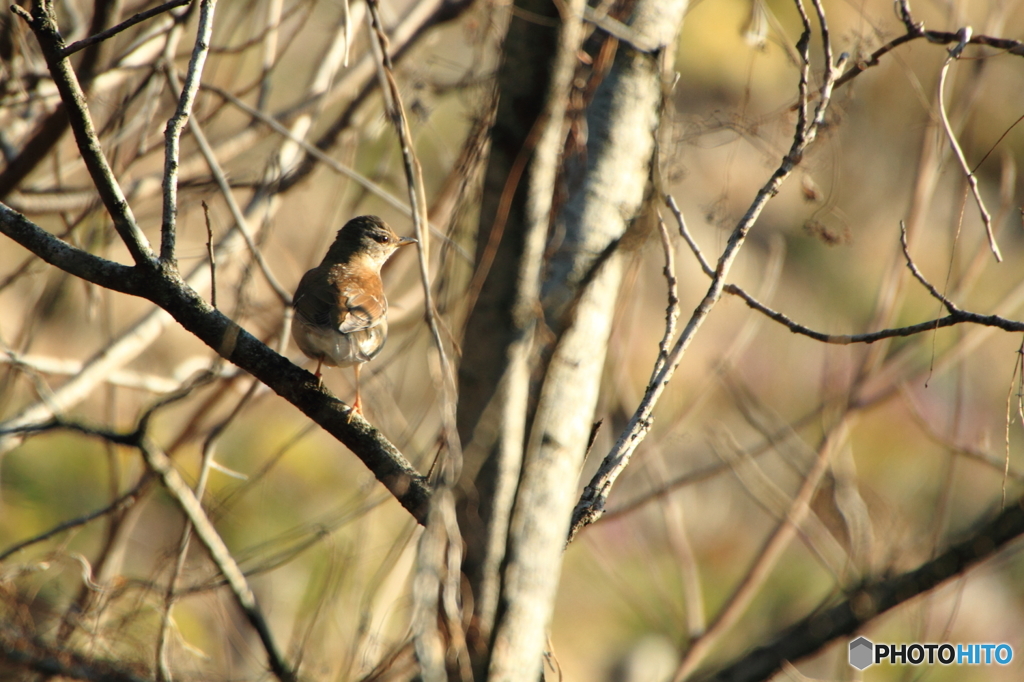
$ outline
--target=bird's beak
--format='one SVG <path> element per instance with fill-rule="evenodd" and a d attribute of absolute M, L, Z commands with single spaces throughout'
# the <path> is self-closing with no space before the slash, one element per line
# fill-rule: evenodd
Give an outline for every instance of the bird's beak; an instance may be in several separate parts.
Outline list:
<path fill-rule="evenodd" d="M 409 237 L 400 237 L 398 247 L 404 246 L 416 243 L 418 243 L 417 239 Z"/>

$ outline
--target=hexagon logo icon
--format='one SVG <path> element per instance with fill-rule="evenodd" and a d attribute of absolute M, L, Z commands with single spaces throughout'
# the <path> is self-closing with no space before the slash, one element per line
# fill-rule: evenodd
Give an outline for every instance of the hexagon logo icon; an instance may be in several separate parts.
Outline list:
<path fill-rule="evenodd" d="M 863 670 L 873 664 L 873 643 L 862 636 L 850 642 L 849 647 L 849 664 L 859 670 Z"/>

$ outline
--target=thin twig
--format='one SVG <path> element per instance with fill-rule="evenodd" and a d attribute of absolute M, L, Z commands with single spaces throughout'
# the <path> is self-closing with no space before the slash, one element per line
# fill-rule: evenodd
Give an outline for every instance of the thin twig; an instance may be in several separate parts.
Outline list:
<path fill-rule="evenodd" d="M 1024 331 L 1024 323 L 997 315 L 983 315 L 963 310 L 939 292 L 919 271 L 909 254 L 905 227 L 901 220 L 901 242 L 908 267 L 916 279 L 949 310 L 951 315 L 903 327 L 885 329 L 874 332 L 848 335 L 824 333 L 805 326 L 762 303 L 736 284 L 726 284 L 722 291 L 743 299 L 749 307 L 783 325 L 792 332 L 829 344 L 846 345 L 861 343 L 870 344 L 885 339 L 910 336 L 937 329 L 963 324 L 977 324 L 1001 329 L 1012 332 Z M 680 232 L 690 246 L 705 272 L 710 278 L 713 274 L 699 247 L 686 227 L 681 214 L 677 214 Z"/>
<path fill-rule="evenodd" d="M 264 278 L 284 307 L 291 306 L 291 296 L 274 274 L 255 241 L 252 231 L 242 209 L 236 201 L 226 175 L 216 157 L 215 152 L 209 143 L 199 122 L 193 119 L 189 121 L 189 128 L 203 156 L 245 243 Z M 176 74 L 169 70 L 172 84 L 176 86 L 177 82 Z"/>
<path fill-rule="evenodd" d="M 157 676 L 160 682 L 172 680 L 167 660 L 167 637 L 172 620 L 172 610 L 177 598 L 177 588 L 179 578 L 184 569 L 193 530 L 192 521 L 186 521 L 179 541 L 177 557 L 166 588 L 160 629 L 157 640 L 156 654 Z M 201 504 L 206 488 L 210 471 L 214 464 L 213 455 L 215 442 L 231 423 L 251 400 L 260 384 L 257 380 L 251 380 L 249 388 L 228 416 L 213 428 L 203 443 L 200 473 L 195 487 L 194 496 Z"/>
<path fill-rule="evenodd" d="M 851 65 L 850 69 L 837 80 L 835 87 L 841 87 L 870 68 L 879 65 L 882 57 L 896 48 L 911 41 L 923 38 L 933 44 L 958 44 L 962 42 L 960 34 L 956 32 L 925 30 L 923 23 L 914 22 L 905 3 L 900 3 L 900 17 L 906 29 L 906 33 L 888 42 L 874 51 L 867 59 L 858 61 Z M 1024 43 L 1016 40 L 979 35 L 969 37 L 967 44 L 991 47 L 1018 56 L 1024 56 Z"/>
<path fill-rule="evenodd" d="M 657 229 L 662 241 L 662 248 L 665 252 L 665 281 L 668 292 L 668 302 L 665 309 L 665 334 L 657 345 L 657 359 L 654 364 L 654 372 L 658 372 L 664 367 L 669 358 L 669 346 L 676 335 L 676 327 L 679 322 L 679 281 L 676 277 L 676 253 L 672 245 L 672 239 L 669 234 L 669 229 L 662 218 L 662 214 L 658 213 L 657 218 Z"/>
<path fill-rule="evenodd" d="M 196 534 L 208 552 L 212 560 L 226 580 L 237 602 L 263 643 L 271 669 L 277 678 L 283 682 L 294 680 L 295 675 L 279 651 L 254 595 L 245 578 L 223 540 L 210 522 L 195 495 L 178 473 L 165 453 L 143 440 L 138 445 L 149 468 L 159 476 L 165 487 L 193 525 Z"/>
<path fill-rule="evenodd" d="M 65 107 L 82 158 L 118 233 L 136 264 L 150 264 L 154 257 L 148 241 L 140 229 L 102 149 L 89 112 L 85 94 L 67 57 L 63 56 L 64 44 L 50 3 L 40 2 L 35 4 L 32 15 L 15 4 L 15 13 L 27 21 L 38 41 L 50 72 Z"/>
<path fill-rule="evenodd" d="M 167 124 L 165 131 L 165 155 L 163 185 L 163 215 L 162 219 L 160 259 L 166 265 L 176 268 L 176 257 L 175 253 L 179 157 L 180 153 L 180 138 L 185 125 L 189 122 L 211 41 L 216 0 L 200 0 L 200 15 L 196 38 L 183 87 L 181 88 L 176 111 Z"/>
<path fill-rule="evenodd" d="M 714 271 L 708 263 L 695 239 L 689 231 L 682 213 L 672 195 L 666 193 L 665 200 L 666 204 L 675 216 L 680 234 L 688 244 L 698 261 L 704 274 L 710 277 L 714 277 Z"/>
<path fill-rule="evenodd" d="M 665 315 L 665 328 L 663 336 L 659 344 L 659 354 L 654 366 L 654 373 L 659 372 L 668 360 L 671 342 L 675 335 L 680 312 L 678 290 L 678 281 L 676 276 L 673 245 L 666 225 L 659 212 L 658 217 L 658 227 L 665 258 L 665 266 L 663 272 L 667 287 L 667 303 Z"/>
<path fill-rule="evenodd" d="M 420 540 L 417 556 L 416 598 L 418 615 L 416 640 L 423 678 L 427 680 L 447 679 L 444 660 L 427 654 L 436 650 L 441 637 L 438 626 L 439 616 L 444 615 L 449 637 L 449 644 L 461 660 L 463 678 L 472 676 L 461 611 L 459 606 L 462 554 L 462 541 L 455 519 L 454 497 L 450 489 L 461 468 L 462 452 L 456 425 L 457 386 L 453 369 L 449 362 L 440 331 L 440 325 L 432 294 L 428 261 L 430 242 L 428 210 L 421 166 L 416 154 L 411 132 L 389 53 L 389 45 L 379 13 L 379 0 L 368 0 L 372 44 L 379 57 L 379 70 L 386 107 L 399 138 L 417 244 L 419 271 L 424 298 L 424 315 L 436 349 L 440 366 L 439 382 L 443 400 L 440 406 L 443 434 L 447 452 L 436 476 L 437 481 L 424 534 Z M 438 597 L 444 609 L 438 609 Z"/>
<path fill-rule="evenodd" d="M 415 234 L 418 241 L 417 248 L 421 283 L 424 294 L 425 319 L 430 330 L 438 353 L 442 376 L 442 389 L 445 395 L 445 404 L 441 407 L 449 455 L 461 460 L 461 449 L 458 444 L 454 410 L 457 400 L 454 374 L 445 350 L 440 331 L 438 316 L 431 289 L 428 259 L 430 242 L 429 237 L 426 199 L 421 166 L 416 155 L 411 132 L 395 76 L 387 38 L 380 18 L 378 0 L 369 0 L 371 26 L 375 39 L 375 44 L 380 51 L 381 67 L 386 85 L 385 92 L 389 113 L 399 137 L 406 176 Z"/>
<path fill-rule="evenodd" d="M 12 555 L 31 545 L 44 541 L 63 532 L 86 524 L 93 520 L 112 513 L 117 513 L 130 507 L 135 503 L 140 492 L 149 480 L 147 476 L 143 476 L 134 488 L 112 501 L 109 505 L 90 513 L 62 523 L 42 533 L 14 544 L 0 554 L 0 563 Z"/>
<path fill-rule="evenodd" d="M 156 7 L 138 13 L 121 23 L 106 30 L 70 44 L 63 49 L 62 56 L 67 57 L 85 48 L 108 39 L 133 26 L 157 15 L 172 9 L 188 4 L 192 0 L 170 0 Z"/>
<path fill-rule="evenodd" d="M 964 173 L 974 196 L 985 227 L 990 249 L 998 263 L 1003 261 L 1002 255 L 994 235 L 991 217 L 980 194 L 976 175 L 970 167 L 949 121 L 944 101 L 944 93 L 945 83 L 950 64 L 959 57 L 965 46 L 969 43 L 972 34 L 971 27 L 965 27 L 958 33 L 960 39 L 957 45 L 951 49 L 941 68 L 938 83 L 938 107 L 942 124 L 951 146 Z"/>
<path fill-rule="evenodd" d="M 808 83 L 810 75 L 809 52 L 811 25 L 800 0 L 796 4 L 802 16 L 804 31 L 796 46 L 803 58 L 799 84 L 800 94 L 798 120 L 790 149 L 768 181 L 761 189 L 743 217 L 733 231 L 718 261 L 710 287 L 681 333 L 667 359 L 657 372 L 653 372 L 643 399 L 616 443 L 586 487 L 574 511 L 569 536 L 570 542 L 580 530 L 601 516 L 614 482 L 627 465 L 633 453 L 651 429 L 654 408 L 698 330 L 720 298 L 726 286 L 725 280 L 747 236 L 764 208 L 802 159 L 807 148 L 815 138 L 831 99 L 833 86 L 846 60 L 846 54 L 841 56 L 838 64 L 829 64 L 819 91 L 819 100 L 812 116 L 808 113 L 809 103 Z M 824 22 L 824 15 L 819 13 L 819 20 Z"/>
<path fill-rule="evenodd" d="M 929 282 L 918 269 L 909 252 L 906 227 L 904 222 L 900 220 L 900 237 L 902 250 L 906 260 L 908 268 L 912 274 L 929 292 L 932 296 L 941 302 L 948 312 L 955 315 L 960 312 L 959 308 L 950 301 Z"/>
<path fill-rule="evenodd" d="M 1024 322 L 1013 320 L 997 315 L 983 315 L 962 310 L 947 316 L 903 327 L 883 329 L 879 331 L 861 334 L 843 335 L 829 334 L 814 330 L 798 323 L 754 299 L 751 295 L 736 285 L 730 284 L 725 287 L 726 292 L 742 298 L 748 306 L 762 313 L 787 327 L 790 331 L 822 342 L 839 345 L 862 343 L 870 344 L 885 339 L 911 336 L 927 331 L 968 323 L 997 328 L 1012 332 L 1024 332 Z"/>
<path fill-rule="evenodd" d="M 832 44 L 829 30 L 823 6 L 821 0 L 811 0 L 812 5 L 816 13 L 821 33 L 821 40 L 823 52 L 823 68 L 827 77 L 837 81 L 842 69 L 836 67 L 833 58 Z"/>
<path fill-rule="evenodd" d="M 211 306 L 216 309 L 217 305 L 216 266 L 216 257 L 213 245 L 213 236 L 209 212 L 209 206 L 204 199 L 201 203 L 204 212 L 205 224 L 207 235 L 207 252 L 210 270 Z"/>
<path fill-rule="evenodd" d="M 228 91 L 211 84 L 202 84 L 202 88 L 218 95 L 253 118 L 266 125 L 276 132 L 300 147 L 308 154 L 338 173 L 354 181 L 366 190 L 384 201 L 389 205 L 407 216 L 412 217 L 412 211 L 409 205 L 370 179 L 351 168 L 339 162 L 314 145 L 299 137 L 281 123 L 273 116 L 252 107 Z M 443 240 L 467 262 L 472 262 L 472 257 L 461 245 L 449 239 L 445 233 L 431 223 L 429 227 L 432 234 Z"/>
<path fill-rule="evenodd" d="M 810 503 L 829 464 L 829 453 L 837 444 L 833 441 L 844 432 L 845 428 L 842 422 L 833 428 L 820 443 L 815 461 L 805 476 L 800 488 L 782 519 L 757 555 L 756 559 L 740 583 L 733 591 L 704 634 L 691 642 L 674 674 L 673 682 L 682 682 L 697 668 L 718 641 L 735 623 L 750 604 L 785 550 L 796 535 L 804 518 L 811 514 Z"/>
<path fill-rule="evenodd" d="M 1013 370 L 1010 381 L 1006 400 L 1005 431 L 1004 440 L 1005 444 L 1004 467 L 1001 496 L 1001 507 L 1005 509 L 1006 501 L 1006 486 L 1009 475 L 1011 447 L 1010 440 L 1010 429 L 1012 421 L 1011 415 L 1013 399 L 1016 395 L 1018 416 L 1024 424 L 1024 414 L 1022 414 L 1022 391 L 1024 391 L 1024 341 L 1016 352 Z"/>

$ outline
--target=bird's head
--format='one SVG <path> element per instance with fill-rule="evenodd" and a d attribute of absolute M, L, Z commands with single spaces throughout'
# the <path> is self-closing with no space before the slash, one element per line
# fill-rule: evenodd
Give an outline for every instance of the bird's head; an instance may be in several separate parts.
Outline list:
<path fill-rule="evenodd" d="M 340 229 L 325 259 L 332 263 L 348 262 L 354 257 L 366 258 L 378 268 L 399 248 L 416 242 L 416 239 L 401 237 L 395 233 L 393 229 L 378 216 L 366 215 L 351 219 Z"/>

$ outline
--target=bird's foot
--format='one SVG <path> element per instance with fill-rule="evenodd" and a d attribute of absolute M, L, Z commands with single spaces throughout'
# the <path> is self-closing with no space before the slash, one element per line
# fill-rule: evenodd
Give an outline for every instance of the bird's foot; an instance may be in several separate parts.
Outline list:
<path fill-rule="evenodd" d="M 319 357 L 317 365 L 314 375 L 316 377 L 318 384 L 318 389 L 322 389 L 323 387 L 322 373 L 321 372 L 323 361 L 323 357 Z"/>
<path fill-rule="evenodd" d="M 357 394 L 356 398 L 350 408 L 348 415 L 348 420 L 350 423 L 353 415 L 358 415 L 359 417 L 363 417 L 362 406 L 361 400 L 359 395 Z"/>

